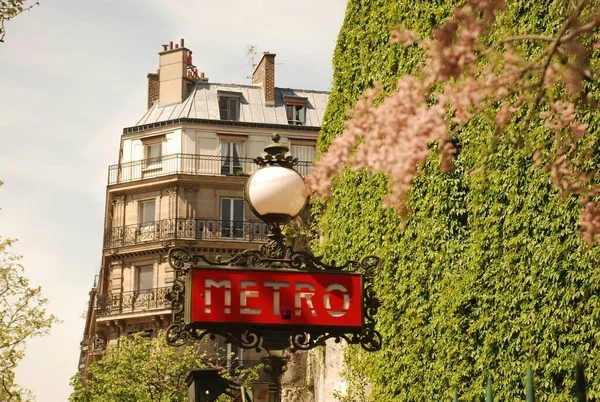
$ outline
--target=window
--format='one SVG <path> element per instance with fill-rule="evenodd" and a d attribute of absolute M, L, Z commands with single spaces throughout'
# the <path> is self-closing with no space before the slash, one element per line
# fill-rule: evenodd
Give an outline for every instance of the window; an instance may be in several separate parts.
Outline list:
<path fill-rule="evenodd" d="M 147 201 L 143 201 L 139 203 L 138 218 L 138 229 L 136 233 L 137 237 L 136 241 L 139 242 L 151 241 L 155 240 L 156 235 L 155 230 L 155 200 L 151 200 Z"/>
<path fill-rule="evenodd" d="M 162 149 L 162 142 L 153 142 L 149 143 L 144 143 L 144 158 L 145 160 L 144 169 L 154 169 L 162 167 L 161 163 Z"/>
<path fill-rule="evenodd" d="M 244 203 L 245 202 L 241 199 L 221 198 L 221 213 L 222 237 L 227 238 L 242 238 L 243 236 Z"/>
<path fill-rule="evenodd" d="M 153 289 L 154 287 L 154 270 L 152 265 L 148 266 L 142 266 L 137 269 L 137 290 L 139 291 Z"/>
<path fill-rule="evenodd" d="M 304 103 L 296 102 L 290 102 L 286 104 L 286 112 L 287 116 L 288 124 L 293 125 L 304 125 L 305 123 L 306 112 L 306 108 Z"/>
<path fill-rule="evenodd" d="M 243 156 L 243 142 L 237 142 L 221 141 L 221 155 L 222 159 L 221 172 L 222 175 L 237 175 L 243 172 L 241 163 L 241 159 Z"/>
<path fill-rule="evenodd" d="M 219 95 L 219 103 L 220 119 L 222 120 L 239 121 L 239 97 L 235 96 L 229 96 Z"/>
<path fill-rule="evenodd" d="M 147 201 L 141 201 L 139 204 L 138 222 L 139 222 L 141 226 L 149 226 L 154 224 L 155 218 L 155 208 L 156 200 L 149 200 Z"/>
<path fill-rule="evenodd" d="M 298 163 L 295 168 L 303 177 L 307 176 L 311 168 L 312 168 L 314 159 L 315 159 L 316 149 L 315 145 L 301 144 L 296 144 L 292 143 L 290 153 L 292 157 L 298 158 Z"/>
<path fill-rule="evenodd" d="M 156 158 L 160 158 L 161 157 L 162 149 L 162 144 L 160 143 L 153 143 L 151 144 L 147 144 L 145 148 L 146 148 L 146 159 Z"/>
<path fill-rule="evenodd" d="M 315 158 L 316 149 L 314 145 L 297 145 L 292 143 L 290 153 L 293 157 L 298 158 L 299 161 L 304 162 L 313 162 Z"/>
<path fill-rule="evenodd" d="M 230 375 L 235 375 L 239 370 L 244 368 L 244 358 L 243 349 L 227 342 L 226 347 L 226 351 L 227 367 Z"/>

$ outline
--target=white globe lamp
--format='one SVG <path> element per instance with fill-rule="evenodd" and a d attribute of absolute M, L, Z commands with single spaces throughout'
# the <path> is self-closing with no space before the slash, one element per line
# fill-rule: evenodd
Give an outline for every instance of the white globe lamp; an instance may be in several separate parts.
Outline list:
<path fill-rule="evenodd" d="M 272 138 L 274 142 L 265 148 L 266 155 L 255 159 L 255 162 L 261 166 L 249 179 L 246 185 L 246 199 L 255 215 L 272 227 L 285 225 L 299 214 L 307 203 L 307 196 L 304 189 L 304 181 L 301 175 L 292 167 L 297 163 L 297 159 L 290 156 L 284 156 L 290 149 L 285 145 L 279 143 L 280 136 L 273 133 Z"/>

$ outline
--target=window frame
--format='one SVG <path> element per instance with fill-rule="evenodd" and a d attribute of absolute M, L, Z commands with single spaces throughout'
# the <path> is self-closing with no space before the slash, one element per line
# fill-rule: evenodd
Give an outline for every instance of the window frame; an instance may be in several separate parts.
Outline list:
<path fill-rule="evenodd" d="M 290 139 L 289 143 L 290 145 L 290 149 L 289 153 L 292 157 L 297 158 L 298 158 L 299 161 L 304 162 L 314 162 L 314 161 L 316 157 L 316 142 Z M 299 155 L 297 155 L 293 152 L 295 147 L 308 147 L 312 148 L 312 150 L 313 158 L 309 160 L 304 159 L 300 159 Z"/>
<path fill-rule="evenodd" d="M 246 142 L 245 138 L 241 139 L 226 137 L 221 137 L 219 143 L 219 155 L 221 158 L 220 174 L 224 176 L 235 176 L 244 173 L 244 164 L 243 160 L 245 156 L 245 148 Z M 239 146 L 238 165 L 235 164 L 235 158 L 234 154 L 236 150 L 236 145 Z M 228 147 L 227 153 L 223 155 L 223 148 L 226 143 Z M 230 163 L 226 163 L 228 159 L 230 159 Z"/>
<path fill-rule="evenodd" d="M 295 168 L 303 177 L 307 176 L 312 168 L 314 161 L 316 157 L 316 141 L 312 140 L 306 139 L 289 138 L 289 144 L 290 148 L 289 155 L 295 158 L 298 158 L 298 163 Z M 305 160 L 304 158 L 300 158 L 300 155 L 297 154 L 295 147 L 310 147 L 312 151 L 313 158 L 309 160 Z"/>
<path fill-rule="evenodd" d="M 154 289 L 155 287 L 155 267 L 153 263 L 148 265 L 141 265 L 136 267 L 135 288 L 136 292 L 142 292 Z M 142 282 L 141 278 L 142 270 L 148 270 L 149 268 L 150 278 L 151 280 L 150 287 L 146 287 L 142 288 L 141 286 Z"/>
<path fill-rule="evenodd" d="M 306 125 L 306 114 L 307 108 L 305 102 L 290 101 L 286 101 L 285 105 L 286 113 L 286 117 L 288 121 L 288 125 L 293 125 L 302 126 Z M 290 116 L 290 108 L 293 108 L 292 112 L 292 116 Z M 297 113 L 295 112 L 300 112 L 297 119 L 295 118 Z"/>
<path fill-rule="evenodd" d="M 228 239 L 244 239 L 245 204 L 243 198 L 227 196 L 220 197 L 220 206 L 219 204 L 221 227 L 221 237 Z M 236 201 L 240 201 L 241 209 L 241 220 L 235 220 L 236 211 L 235 207 Z M 229 218 L 226 222 L 224 214 L 224 201 L 229 201 Z"/>
<path fill-rule="evenodd" d="M 233 93 L 218 93 L 218 100 L 219 116 L 220 120 L 231 121 L 239 121 L 240 114 L 241 94 Z M 231 108 L 232 103 L 235 104 L 235 110 L 233 116 L 232 113 Z M 222 100 L 226 100 L 226 104 L 224 108 L 222 106 Z"/>
<path fill-rule="evenodd" d="M 232 375 L 236 368 L 244 368 L 244 349 L 226 341 L 225 347 L 226 351 L 226 366 Z"/>
<path fill-rule="evenodd" d="M 145 226 L 153 226 L 156 222 L 156 209 L 157 203 L 155 198 L 151 198 L 149 199 L 139 200 L 138 203 L 138 217 L 137 215 L 138 224 L 140 227 Z M 144 205 L 150 204 L 148 203 L 153 203 L 154 205 L 153 209 L 154 211 L 154 216 L 152 221 L 144 221 L 143 216 L 144 218 Z"/>
<path fill-rule="evenodd" d="M 142 139 L 143 149 L 144 154 L 143 157 L 144 162 L 143 167 L 144 170 L 162 169 L 163 145 L 164 143 L 162 135 L 160 138 L 154 138 L 147 140 Z M 152 156 L 152 149 L 158 149 L 158 156 Z"/>

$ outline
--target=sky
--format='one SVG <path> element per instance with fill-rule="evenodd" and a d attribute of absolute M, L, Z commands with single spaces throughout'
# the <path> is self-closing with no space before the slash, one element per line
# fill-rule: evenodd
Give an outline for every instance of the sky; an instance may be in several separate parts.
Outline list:
<path fill-rule="evenodd" d="M 331 90 L 331 59 L 345 10 L 346 0 L 97 0 L 41 0 L 41 5 L 7 23 L 6 43 L 0 43 L 0 180 L 5 183 L 0 189 L 0 236 L 19 239 L 11 251 L 22 256 L 26 274 L 33 286 L 41 286 L 49 301 L 48 310 L 63 321 L 53 327 L 49 336 L 30 340 L 24 357 L 17 370 L 17 383 L 32 391 L 39 402 L 64 402 L 70 394 L 69 380 L 77 369 L 86 305 L 101 261 L 104 209 L 108 166 L 118 162 L 119 139 L 123 128 L 133 126 L 145 111 L 147 99 L 147 73 L 157 71 L 160 45 L 183 38 L 194 54 L 194 63 L 212 82 L 250 84 L 251 63 L 247 53 L 250 45 L 258 51 L 255 63 L 264 51 L 276 53 L 276 86 L 302 89 Z"/>

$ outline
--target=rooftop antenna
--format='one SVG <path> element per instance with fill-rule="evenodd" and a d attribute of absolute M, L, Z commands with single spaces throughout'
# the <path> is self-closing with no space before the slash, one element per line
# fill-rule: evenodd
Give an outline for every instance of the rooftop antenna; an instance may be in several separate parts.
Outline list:
<path fill-rule="evenodd" d="M 256 66 L 255 62 L 255 58 L 257 54 L 256 47 L 255 45 L 246 45 L 246 57 L 248 57 L 251 65 L 251 73 L 253 73 Z M 252 79 L 252 76 L 247 76 L 247 78 Z"/>

